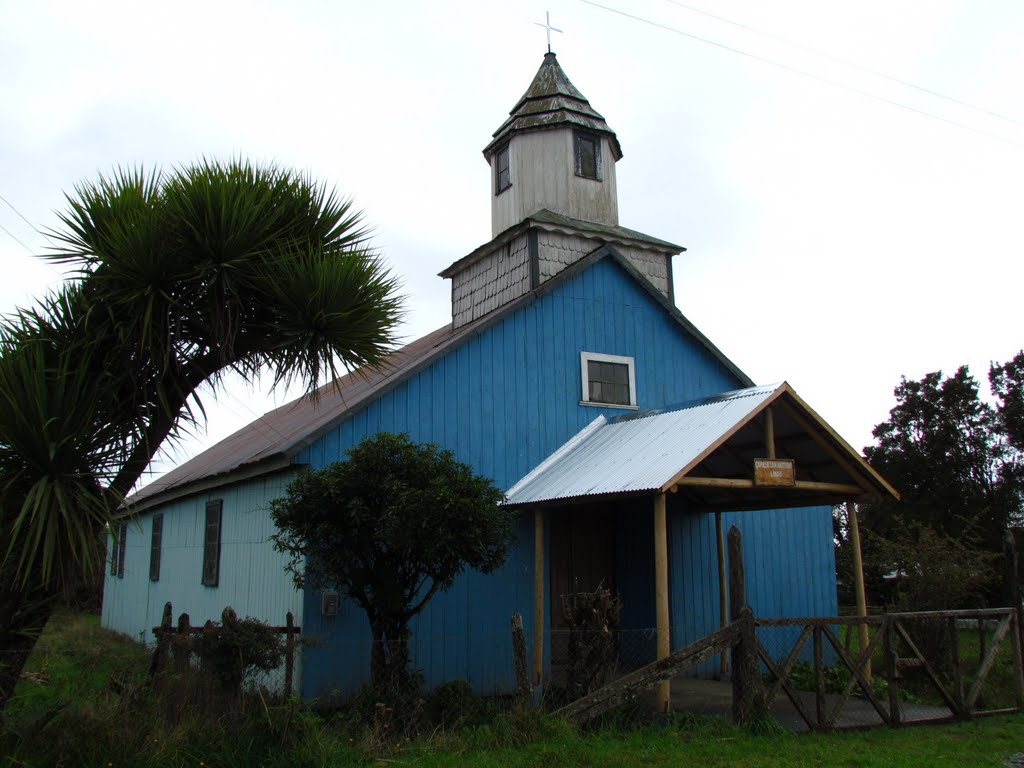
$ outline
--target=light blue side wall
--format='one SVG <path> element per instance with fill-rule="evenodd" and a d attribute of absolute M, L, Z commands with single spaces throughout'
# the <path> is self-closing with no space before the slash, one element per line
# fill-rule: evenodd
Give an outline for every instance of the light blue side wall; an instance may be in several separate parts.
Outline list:
<path fill-rule="evenodd" d="M 147 643 L 154 642 L 152 628 L 160 624 L 164 603 L 171 601 L 175 623 L 182 612 L 188 613 L 192 625 L 201 625 L 208 620 L 219 621 L 224 607 L 231 606 L 240 617 L 250 616 L 274 625 L 284 625 L 287 612 L 292 611 L 296 624 L 302 626 L 303 604 L 301 591 L 296 590 L 285 571 L 286 557 L 274 551 L 269 537 L 274 531 L 269 512 L 269 501 L 282 495 L 294 472 L 287 472 L 263 477 L 160 505 L 129 522 L 124 578 L 110 575 L 108 563 L 102 612 L 102 625 Z M 218 587 L 203 586 L 201 580 L 206 501 L 223 499 L 220 575 Z M 149 580 L 153 517 L 157 513 L 164 514 L 160 579 L 155 582 Z"/>
<path fill-rule="evenodd" d="M 837 615 L 837 603 L 831 507 L 818 507 L 726 513 L 721 516 L 725 535 L 734 524 L 742 533 L 748 603 L 756 616 L 779 618 Z M 689 513 L 682 505 L 669 503 L 669 542 L 670 614 L 673 650 L 681 647 L 719 629 L 719 597 L 715 515 Z M 767 651 L 777 656 L 788 651 L 799 629 L 762 629 L 759 636 Z M 694 670 L 695 676 L 713 676 L 719 671 L 716 657 Z"/>
<path fill-rule="evenodd" d="M 529 305 L 500 320 L 357 413 L 300 453 L 295 460 L 319 468 L 341 458 L 345 449 L 376 432 L 407 432 L 413 440 L 437 442 L 505 490 L 602 412 L 614 417 L 623 411 L 581 406 L 580 351 L 635 356 L 637 397 L 640 408 L 660 407 L 736 388 L 740 383 L 702 346 L 689 336 L 611 259 L 598 262 Z M 466 573 L 449 593 L 436 597 L 414 626 L 413 663 L 424 672 L 428 687 L 456 677 L 467 678 L 482 693 L 510 690 L 513 686 L 509 626 L 512 611 L 522 612 L 530 636 L 532 620 L 533 549 L 532 520 L 523 520 L 520 539 L 503 570 L 490 576 Z M 303 696 L 352 692 L 369 679 L 369 630 L 362 610 L 345 604 L 337 618 L 321 618 L 319 594 L 306 596 L 305 626 L 322 643 L 304 651 Z"/>

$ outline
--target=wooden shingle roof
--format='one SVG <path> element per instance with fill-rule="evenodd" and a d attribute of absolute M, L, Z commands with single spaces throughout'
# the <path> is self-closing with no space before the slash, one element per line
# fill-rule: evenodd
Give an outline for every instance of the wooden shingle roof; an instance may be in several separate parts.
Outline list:
<path fill-rule="evenodd" d="M 591 107 L 590 103 L 568 78 L 558 63 L 555 54 L 548 52 L 545 56 L 541 66 L 530 86 L 511 111 L 509 116 L 493 135 L 493 139 L 482 152 L 488 158 L 495 149 L 508 140 L 513 133 L 539 130 L 560 124 L 573 124 L 594 132 L 607 135 L 615 160 L 621 159 L 622 153 L 617 137 L 607 124 L 603 116 Z"/>

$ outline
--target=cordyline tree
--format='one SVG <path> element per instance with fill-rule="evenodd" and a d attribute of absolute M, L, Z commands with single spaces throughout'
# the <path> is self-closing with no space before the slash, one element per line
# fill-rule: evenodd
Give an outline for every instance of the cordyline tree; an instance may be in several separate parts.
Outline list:
<path fill-rule="evenodd" d="M 0 320 L 0 713 L 10 696 L 37 635 L 57 601 L 98 569 L 108 522 L 124 513 L 123 501 L 163 442 L 202 417 L 198 387 L 217 382 L 225 371 L 235 371 L 250 380 L 269 368 L 275 383 L 300 379 L 311 394 L 322 380 L 343 368 L 379 364 L 392 347 L 400 310 L 396 282 L 370 247 L 360 215 L 329 189 L 291 171 L 239 162 L 203 162 L 169 172 L 123 171 L 76 189 L 53 237 L 58 246 L 45 258 L 74 266 L 73 278 L 36 306 Z"/>
<path fill-rule="evenodd" d="M 918 381 L 903 379 L 894 391 L 897 403 L 886 420 L 873 429 L 876 445 L 865 448 L 865 457 L 902 493 L 902 501 L 860 505 L 866 577 L 879 589 L 882 575 L 897 570 L 906 575 L 897 599 L 909 608 L 922 609 L 962 607 L 999 596 L 992 564 L 1001 551 L 1005 529 L 1020 523 L 1024 512 L 1024 351 L 1009 362 L 990 365 L 989 378 L 994 403 L 982 400 L 978 384 L 964 365 L 948 378 L 940 372 L 930 373 Z M 840 568 L 846 560 L 840 547 Z"/>
<path fill-rule="evenodd" d="M 299 588 L 338 589 L 365 610 L 372 632 L 371 679 L 377 688 L 403 688 L 410 683 L 408 623 L 440 591 L 446 591 L 467 567 L 488 574 L 503 564 L 513 537 L 514 514 L 500 506 L 504 495 L 490 481 L 433 444 L 414 444 L 407 436 L 382 433 L 367 438 L 346 452 L 346 459 L 316 471 L 304 470 L 288 488 L 286 496 L 271 503 L 272 514 L 279 531 L 275 538 L 277 548 L 293 558 L 289 567 Z"/>

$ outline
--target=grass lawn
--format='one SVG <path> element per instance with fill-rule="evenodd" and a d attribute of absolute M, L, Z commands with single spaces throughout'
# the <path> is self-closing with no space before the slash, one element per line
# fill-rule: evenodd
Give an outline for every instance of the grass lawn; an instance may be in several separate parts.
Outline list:
<path fill-rule="evenodd" d="M 384 744 L 382 736 L 345 725 L 342 719 L 326 720 L 292 702 L 230 717 L 183 715 L 170 724 L 162 714 L 168 707 L 143 685 L 149 656 L 137 643 L 99 628 L 96 617 L 59 614 L 44 633 L 7 713 L 7 727 L 0 739 L 0 768 L 19 766 L 176 767 L 309 766 L 453 766 L 512 768 L 519 766 L 721 766 L 758 768 L 774 766 L 884 767 L 1005 766 L 1007 757 L 1024 750 L 1024 716 L 1003 716 L 950 725 L 882 729 L 826 735 L 781 733 L 769 726 L 757 733 L 711 717 L 681 716 L 660 727 L 580 732 L 568 725 L 530 712 L 510 712 L 485 725 Z M 363 749 L 374 744 L 371 755 Z"/>

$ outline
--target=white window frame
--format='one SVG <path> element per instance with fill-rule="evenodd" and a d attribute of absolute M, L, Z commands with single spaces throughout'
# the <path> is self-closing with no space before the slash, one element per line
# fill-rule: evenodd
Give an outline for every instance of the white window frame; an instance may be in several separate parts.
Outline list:
<path fill-rule="evenodd" d="M 635 357 L 581 351 L 580 355 L 581 365 L 581 399 L 580 404 L 589 406 L 633 410 L 638 410 L 635 374 Z M 589 400 L 589 393 L 588 363 L 591 361 L 624 364 L 628 367 L 629 392 L 630 404 L 615 404 Z"/>

